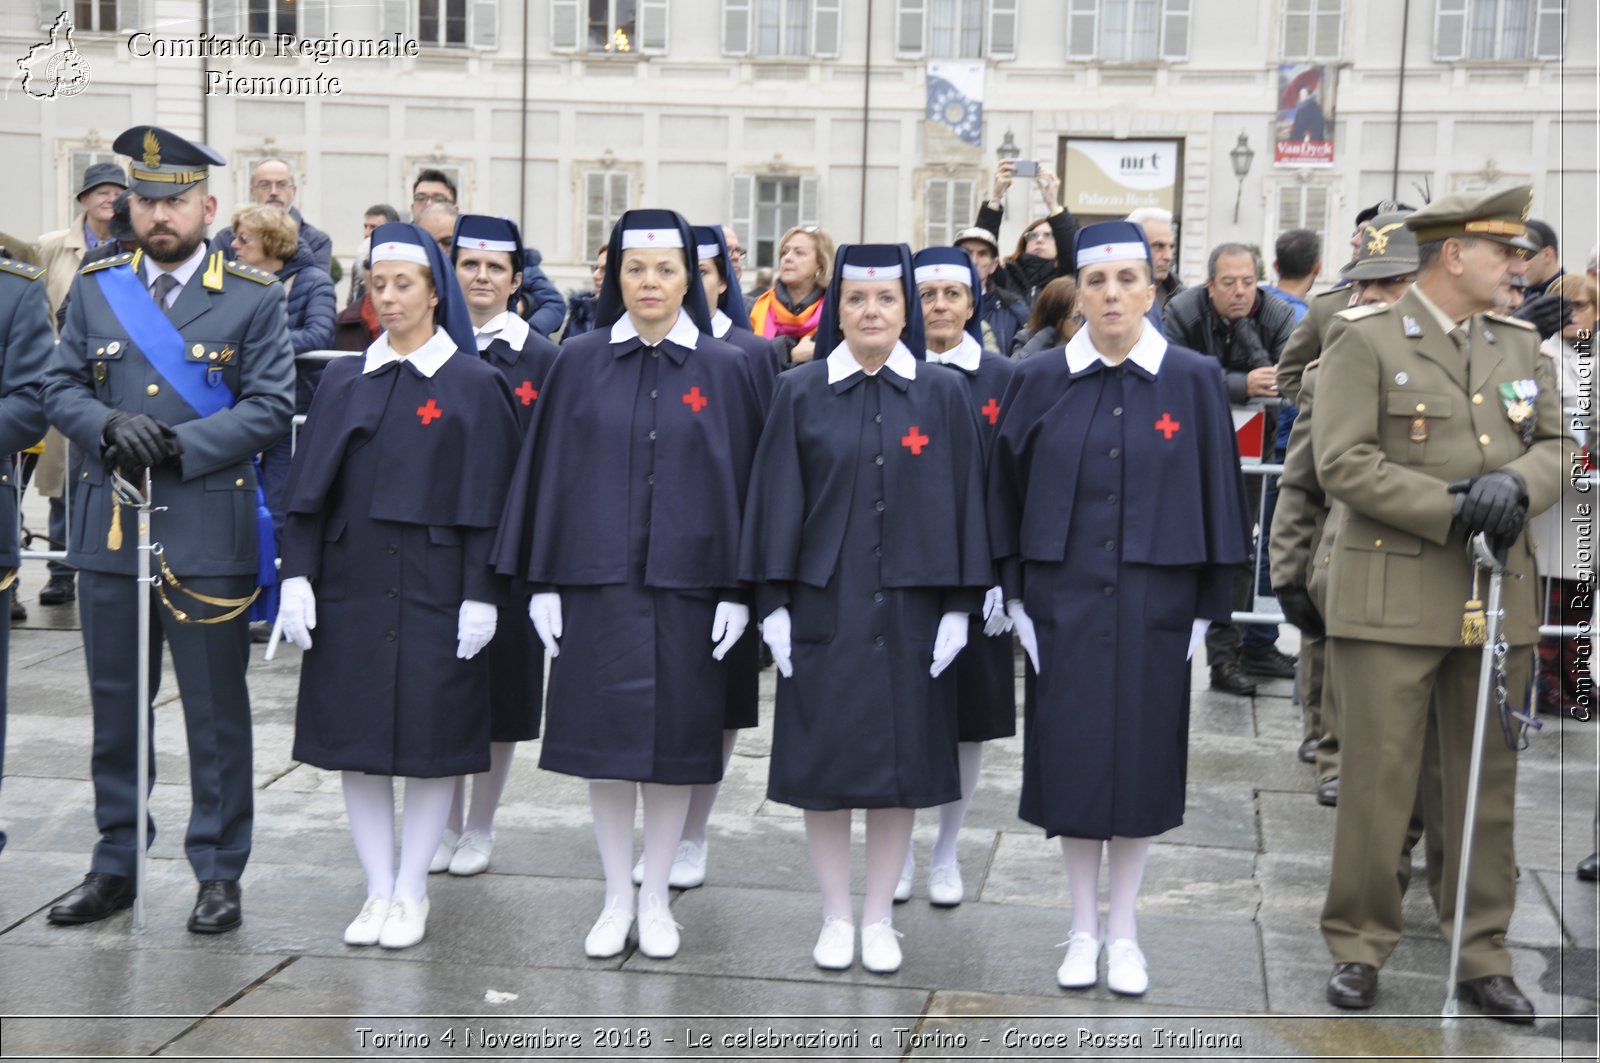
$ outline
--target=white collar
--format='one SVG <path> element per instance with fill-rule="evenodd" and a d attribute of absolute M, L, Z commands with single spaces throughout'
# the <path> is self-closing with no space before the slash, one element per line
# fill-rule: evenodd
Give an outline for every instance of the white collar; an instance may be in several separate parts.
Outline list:
<path fill-rule="evenodd" d="M 849 349 L 847 341 L 841 341 L 827 357 L 828 384 L 833 384 L 865 371 Z M 887 368 L 907 381 L 915 380 L 917 361 L 903 342 L 898 341 L 882 368 Z"/>
<path fill-rule="evenodd" d="M 977 371 L 981 362 L 982 346 L 971 334 L 963 329 L 961 342 L 955 347 L 948 351 L 937 353 L 930 349 L 927 353 L 927 360 L 953 366 L 969 373 Z"/>
<path fill-rule="evenodd" d="M 1141 334 L 1126 358 L 1145 370 L 1153 376 L 1158 373 L 1168 345 L 1166 338 L 1145 319 L 1141 319 Z M 1082 326 L 1065 347 L 1065 355 L 1070 373 L 1078 373 L 1089 367 L 1096 359 L 1105 360 L 1094 347 L 1090 338 L 1089 329 Z"/>
<path fill-rule="evenodd" d="M 720 308 L 714 311 L 711 322 L 712 326 L 712 334 L 714 338 L 722 339 L 729 331 L 733 324 L 732 319 Z"/>
<path fill-rule="evenodd" d="M 166 305 L 170 307 L 193 276 L 209 253 L 209 247 L 204 242 L 186 261 L 167 272 L 177 281 L 177 286 L 168 297 Z M 148 289 L 162 270 L 146 252 L 142 257 L 145 287 Z"/>
<path fill-rule="evenodd" d="M 478 350 L 483 351 L 497 338 L 504 339 L 513 351 L 521 351 L 530 330 L 526 320 L 507 309 L 481 327 L 474 329 Z"/>
<path fill-rule="evenodd" d="M 406 362 L 425 377 L 432 378 L 456 350 L 456 344 L 442 328 L 436 327 L 435 333 L 420 347 L 403 358 L 395 353 L 390 346 L 387 331 L 383 332 L 367 349 L 362 372 L 369 375 L 393 362 Z"/>
<path fill-rule="evenodd" d="M 696 348 L 700 333 L 687 313 L 680 309 L 678 317 L 665 338 L 686 349 L 692 350 Z M 612 343 L 617 343 L 640 335 L 625 311 L 612 327 L 610 339 Z"/>

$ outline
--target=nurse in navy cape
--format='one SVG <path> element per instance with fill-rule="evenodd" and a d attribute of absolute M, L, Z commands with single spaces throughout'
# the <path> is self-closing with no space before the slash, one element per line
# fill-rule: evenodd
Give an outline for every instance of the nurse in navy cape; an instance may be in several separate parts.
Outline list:
<path fill-rule="evenodd" d="M 527 612 L 528 589 L 518 586 L 498 612 L 496 635 L 483 652 L 489 667 L 491 763 L 489 771 L 473 778 L 470 804 L 466 799 L 466 777 L 458 777 L 443 839 L 429 870 L 462 876 L 483 873 L 490 864 L 495 814 L 510 772 L 517 743 L 538 738 L 544 685 L 544 653 Z M 532 329 L 511 307 L 521 287 L 522 243 L 517 225 L 510 219 L 464 213 L 457 218 L 450 256 L 472 323 L 477 354 L 504 377 L 514 399 L 520 438 L 531 420 L 535 401 L 559 349 Z"/>
<path fill-rule="evenodd" d="M 639 903 L 639 949 L 652 958 L 669 958 L 679 949 L 679 932 L 667 909 L 668 879 L 694 785 L 721 780 L 729 666 L 724 658 L 742 637 L 749 615 L 736 567 L 743 501 L 764 411 L 746 353 L 713 338 L 690 227 L 670 210 L 625 212 L 612 232 L 594 330 L 569 340 L 546 377 L 513 479 L 495 555 L 498 570 L 535 586 L 529 613 L 552 658 L 540 765 L 587 779 L 606 884 L 606 905 L 584 944 L 589 957 L 615 956 L 624 949 L 636 909 L 631 870 L 636 794 L 643 783 L 644 857 Z"/>
<path fill-rule="evenodd" d="M 847 969 L 854 961 L 855 941 L 850 881 L 851 809 L 867 809 L 867 878 L 861 938 L 862 966 L 879 974 L 897 970 L 902 958 L 892 920 L 893 893 L 907 854 L 915 808 L 945 804 L 960 797 L 954 676 L 945 671 L 967 640 L 969 613 L 978 611 L 994 576 L 983 520 L 981 444 L 967 389 L 957 372 L 919 360 L 925 346 L 908 249 L 902 244 L 842 247 L 818 332 L 818 359 L 780 375 L 752 477 L 739 570 L 756 588 L 757 611 L 779 672 L 768 797 L 804 809 L 808 841 L 823 900 L 823 926 L 812 956 L 823 969 Z"/>
<path fill-rule="evenodd" d="M 956 685 L 961 797 L 939 808 L 939 831 L 931 853 L 927 886 L 929 901 L 938 906 L 956 906 L 964 899 L 964 885 L 957 857 L 957 840 L 980 775 L 984 742 L 1016 734 L 1016 707 L 1011 624 L 1004 611 L 1001 588 L 994 584 L 985 595 L 982 614 L 970 620 L 967 646 L 951 667 Z M 982 290 L 979 274 L 966 250 L 956 247 L 930 247 L 915 254 L 912 263 L 926 335 L 927 361 L 956 369 L 966 385 L 979 428 L 984 461 L 997 430 L 1000 404 L 1017 363 L 983 349 L 979 306 Z M 897 901 L 911 898 L 915 855 L 910 849 L 895 894 Z"/>
<path fill-rule="evenodd" d="M 1101 940 L 1107 938 L 1107 987 L 1120 994 L 1141 995 L 1149 982 L 1136 934 L 1135 903 L 1151 839 L 1183 821 L 1189 709 L 1188 660 L 1209 622 L 1229 620 L 1231 573 L 1246 558 L 1249 524 L 1226 390 L 1215 360 L 1169 344 L 1145 317 L 1154 297 L 1148 247 L 1138 226 L 1114 221 L 1082 228 L 1077 242 L 1078 294 L 1084 325 L 1066 346 L 1021 362 L 1004 397 L 988 475 L 990 534 L 1011 616 L 1034 669 L 1026 686 L 1024 762 L 1020 817 L 1061 838 L 1072 899 L 1072 928 L 1057 979 L 1065 989 L 1095 985 Z M 1102 935 L 1097 914 L 1100 855 L 1109 848 L 1109 917 Z"/>
<path fill-rule="evenodd" d="M 428 915 L 427 872 L 444 830 L 455 777 L 490 767 L 488 662 L 478 654 L 494 634 L 503 581 L 487 565 L 518 441 L 513 401 L 503 376 L 476 355 L 472 329 L 453 271 L 432 237 L 412 224 L 381 225 L 373 234 L 370 290 L 384 330 L 363 355 L 329 363 L 301 433 L 286 490 L 281 617 L 286 636 L 303 649 L 293 757 L 342 774 L 353 838 L 367 878 L 367 902 L 345 933 L 346 944 L 401 948 L 422 940 Z M 400 866 L 394 863 L 394 786 L 396 775 L 406 779 Z"/>

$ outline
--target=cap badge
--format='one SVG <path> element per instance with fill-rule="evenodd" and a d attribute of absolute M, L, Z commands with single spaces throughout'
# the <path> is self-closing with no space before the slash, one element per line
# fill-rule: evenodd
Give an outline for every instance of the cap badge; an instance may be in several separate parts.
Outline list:
<path fill-rule="evenodd" d="M 155 168 L 160 166 L 160 154 L 161 148 L 158 139 L 153 131 L 147 130 L 144 135 L 143 142 L 143 161 L 146 167 Z"/>
<path fill-rule="evenodd" d="M 1421 327 L 1415 318 L 1409 315 L 1405 315 L 1402 319 L 1404 334 L 1408 337 L 1416 338 L 1421 336 L 1423 331 Z"/>
<path fill-rule="evenodd" d="M 1385 226 L 1380 229 L 1368 229 L 1369 240 L 1367 251 L 1369 255 L 1382 256 L 1386 254 L 1389 240 L 1388 234 L 1393 231 L 1404 227 L 1404 221 Z"/>

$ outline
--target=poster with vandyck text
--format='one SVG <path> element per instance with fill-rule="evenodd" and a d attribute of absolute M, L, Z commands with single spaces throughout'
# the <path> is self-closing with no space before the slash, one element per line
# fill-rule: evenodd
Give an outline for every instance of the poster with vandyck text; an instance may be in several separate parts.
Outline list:
<path fill-rule="evenodd" d="M 1279 65 L 1278 96 L 1276 107 L 1274 163 L 1281 168 L 1332 167 L 1334 163 L 1335 118 L 1334 114 L 1335 70 L 1332 66 L 1287 63 Z"/>

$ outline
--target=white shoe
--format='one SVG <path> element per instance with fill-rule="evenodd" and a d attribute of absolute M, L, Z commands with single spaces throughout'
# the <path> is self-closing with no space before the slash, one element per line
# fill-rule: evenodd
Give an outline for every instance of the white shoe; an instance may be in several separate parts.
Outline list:
<path fill-rule="evenodd" d="M 861 930 L 861 953 L 862 967 L 874 973 L 887 974 L 897 972 L 902 962 L 902 952 L 897 940 L 904 935 L 894 929 L 888 918 L 875 923 L 863 926 Z"/>
<path fill-rule="evenodd" d="M 670 959 L 676 955 L 680 946 L 679 924 L 674 921 L 667 906 L 656 895 L 651 895 L 644 904 L 639 919 L 639 949 L 645 956 L 655 959 Z"/>
<path fill-rule="evenodd" d="M 935 906 L 950 907 L 959 905 L 964 898 L 964 886 L 958 863 L 930 869 L 928 884 L 929 901 Z"/>
<path fill-rule="evenodd" d="M 915 868 L 914 853 L 912 849 L 908 848 L 906 860 L 893 895 L 894 903 L 902 903 L 909 900 L 912 896 L 913 882 Z"/>
<path fill-rule="evenodd" d="M 492 836 L 469 831 L 461 836 L 447 867 L 449 874 L 457 876 L 470 876 L 479 874 L 487 870 L 489 866 L 493 841 Z"/>
<path fill-rule="evenodd" d="M 855 928 L 850 920 L 838 917 L 831 917 L 826 919 L 813 950 L 813 958 L 818 967 L 827 970 L 846 970 L 853 964 L 855 947 Z"/>
<path fill-rule="evenodd" d="M 1098 960 L 1100 949 L 1100 940 L 1085 932 L 1074 930 L 1063 944 L 1067 947 L 1067 953 L 1057 972 L 1057 982 L 1060 987 L 1068 989 L 1089 988 L 1098 982 Z"/>
<path fill-rule="evenodd" d="M 1147 991 L 1149 981 L 1145 956 L 1134 941 L 1127 939 L 1118 939 L 1111 942 L 1107 948 L 1107 987 L 1117 994 L 1132 996 L 1141 996 Z"/>
<path fill-rule="evenodd" d="M 425 898 L 419 901 L 411 901 L 397 898 L 390 904 L 387 917 L 378 938 L 378 943 L 382 948 L 397 949 L 410 947 L 420 942 L 425 935 L 430 902 Z"/>
<path fill-rule="evenodd" d="M 707 844 L 682 841 L 677 848 L 672 866 L 669 873 L 669 885 L 675 888 L 686 889 L 696 888 L 704 884 L 707 864 Z"/>
<path fill-rule="evenodd" d="M 631 876 L 633 884 L 637 886 L 642 884 L 644 873 L 644 857 L 642 851 L 632 869 Z"/>
<path fill-rule="evenodd" d="M 591 958 L 607 958 L 620 954 L 626 946 L 629 931 L 634 920 L 633 913 L 617 907 L 607 907 L 588 933 L 584 946 L 586 955 Z"/>
<path fill-rule="evenodd" d="M 453 831 L 446 830 L 430 864 L 429 873 L 441 873 L 448 870 L 456 848 L 460 840 L 460 835 Z"/>
<path fill-rule="evenodd" d="M 369 946 L 377 944 L 391 905 L 391 899 L 371 897 L 365 903 L 357 917 L 346 927 L 343 938 L 345 944 L 353 946 Z"/>

